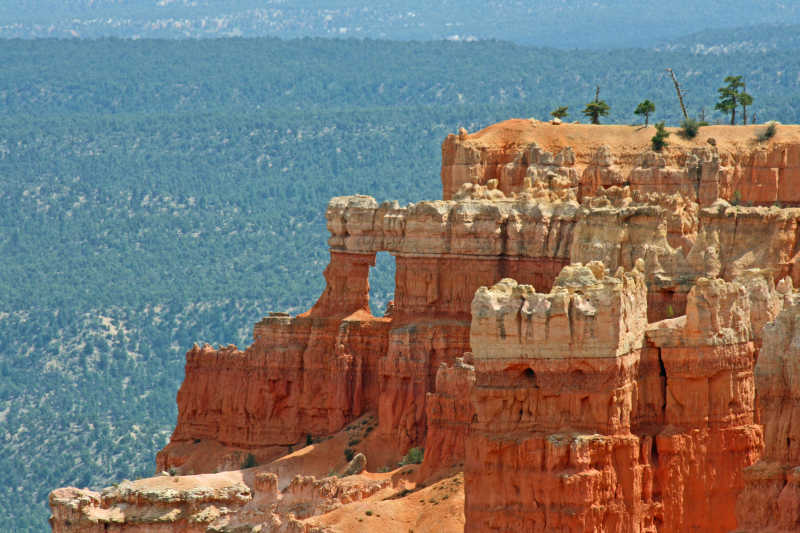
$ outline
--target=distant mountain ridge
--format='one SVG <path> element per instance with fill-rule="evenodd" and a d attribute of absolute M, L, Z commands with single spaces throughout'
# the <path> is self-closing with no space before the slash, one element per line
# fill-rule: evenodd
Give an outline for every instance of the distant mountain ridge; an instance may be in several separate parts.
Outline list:
<path fill-rule="evenodd" d="M 708 29 L 685 36 L 655 47 L 656 50 L 674 52 L 687 51 L 695 55 L 723 55 L 737 53 L 766 53 L 774 51 L 800 48 L 800 25 L 796 24 L 775 25 L 771 24 L 762 24 L 729 29 Z"/>
<path fill-rule="evenodd" d="M 635 3 L 621 0 L 545 0 L 534 3 L 515 0 L 443 0 L 439 2 L 382 0 L 376 2 L 335 0 L 320 1 L 304 0 L 139 0 L 135 2 L 107 0 L 26 0 L 0 5 L 0 38 L 70 37 L 93 38 L 107 36 L 130 38 L 197 38 L 243 36 L 375 38 L 397 40 L 441 40 L 503 39 L 523 44 L 569 49 L 577 48 L 650 47 L 708 27 L 733 28 L 754 24 L 800 24 L 800 5 L 772 0 L 712 0 L 703 2 L 643 0 Z"/>

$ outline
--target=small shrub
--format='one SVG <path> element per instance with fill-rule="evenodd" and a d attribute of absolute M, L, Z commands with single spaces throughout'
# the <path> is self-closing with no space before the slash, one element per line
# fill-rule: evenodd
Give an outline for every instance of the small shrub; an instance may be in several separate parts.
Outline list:
<path fill-rule="evenodd" d="M 360 443 L 362 439 L 358 438 L 353 438 L 355 439 L 351 439 L 348 443 L 348 446 L 354 446 Z"/>
<path fill-rule="evenodd" d="M 258 466 L 258 463 L 255 457 L 252 453 L 248 453 L 244 460 L 242 464 L 242 469 L 252 468 L 253 467 Z"/>
<path fill-rule="evenodd" d="M 674 317 L 674 312 L 673 308 L 671 304 L 669 304 L 666 309 L 666 313 L 668 318 L 670 318 Z"/>
<path fill-rule="evenodd" d="M 424 448 L 415 447 L 410 449 L 406 455 L 402 458 L 400 462 L 400 466 L 411 464 L 418 464 L 422 463 L 424 455 Z"/>
<path fill-rule="evenodd" d="M 313 439 L 311 435 L 309 434 L 307 434 L 306 441 L 306 446 L 309 446 L 313 444 Z"/>
<path fill-rule="evenodd" d="M 777 122 L 773 121 L 767 123 L 766 128 L 756 136 L 757 142 L 765 142 L 774 137 L 777 131 Z"/>
<path fill-rule="evenodd" d="M 567 117 L 568 113 L 568 107 L 566 106 L 560 106 L 555 109 L 556 110 L 551 111 L 550 115 L 554 118 L 563 119 Z"/>
<path fill-rule="evenodd" d="M 349 448 L 345 448 L 344 453 L 345 459 L 346 457 L 347 462 L 351 461 L 355 455 L 355 450 L 352 450 L 354 449 L 347 447 Z"/>
<path fill-rule="evenodd" d="M 739 204 L 741 200 L 741 194 L 738 190 L 734 192 L 731 200 L 731 204 L 735 206 Z"/>
<path fill-rule="evenodd" d="M 682 138 L 687 139 L 692 139 L 696 137 L 699 131 L 701 123 L 694 119 L 689 118 L 682 121 L 679 134 Z"/>
<path fill-rule="evenodd" d="M 653 150 L 659 152 L 668 144 L 666 139 L 670 134 L 665 128 L 664 121 L 655 124 L 656 130 L 656 134 L 651 138 L 651 142 Z"/>
<path fill-rule="evenodd" d="M 373 515 L 373 511 L 372 510 L 369 510 L 365 511 L 365 513 L 367 516 L 371 516 Z"/>

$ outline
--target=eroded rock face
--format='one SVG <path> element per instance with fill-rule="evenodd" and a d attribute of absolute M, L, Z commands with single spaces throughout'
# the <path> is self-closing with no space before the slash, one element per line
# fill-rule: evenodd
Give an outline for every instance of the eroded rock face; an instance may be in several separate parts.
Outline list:
<path fill-rule="evenodd" d="M 244 483 L 230 479 L 222 480 L 214 479 L 209 476 L 181 478 L 168 476 L 163 476 L 131 482 L 127 481 L 98 493 L 85 489 L 70 488 L 58 489 L 50 494 L 50 503 L 53 513 L 51 524 L 54 533 L 71 532 L 91 533 L 120 530 L 145 533 L 153 531 L 184 531 L 188 533 L 206 532 L 212 523 L 236 512 L 252 500 L 252 492 Z"/>
<path fill-rule="evenodd" d="M 472 341 L 476 378 L 472 391 L 473 418 L 467 442 L 465 473 L 466 489 L 466 531 L 689 531 L 693 529 L 724 532 L 735 528 L 735 500 L 743 485 L 742 470 L 756 461 L 762 448 L 762 428 L 754 424 L 753 347 L 750 300 L 743 284 L 700 278 L 687 295 L 687 316 L 647 325 L 644 265 L 640 259 L 633 271 L 608 274 L 601 263 L 567 266 L 557 278 L 550 294 L 537 294 L 532 288 L 508 279 L 477 292 L 473 304 Z M 715 521 L 709 525 L 708 517 L 714 511 Z"/>
<path fill-rule="evenodd" d="M 251 347 L 194 347 L 187 353 L 186 378 L 178 394 L 179 420 L 169 445 L 157 455 L 157 469 L 201 475 L 152 478 L 100 492 L 61 488 L 51 494 L 54 531 L 200 531 L 322 532 L 330 525 L 350 531 L 397 527 L 419 531 L 515 531 L 679 532 L 688 531 L 797 531 L 800 527 L 800 438 L 796 434 L 796 320 L 800 307 L 792 287 L 800 284 L 800 208 L 800 153 L 800 133 L 784 126 L 770 143 L 743 143 L 739 129 L 707 127 L 716 141 L 674 139 L 663 153 L 651 152 L 648 132 L 621 126 L 604 127 L 511 120 L 477 132 L 449 136 L 442 145 L 442 199 L 403 206 L 361 195 L 332 198 L 326 213 L 331 253 L 324 292 L 309 311 L 298 316 L 275 313 L 256 324 Z M 396 257 L 396 294 L 385 317 L 369 314 L 369 270 L 382 250 Z M 445 488 L 435 480 L 464 468 L 464 489 L 455 518 L 445 520 L 417 504 L 453 506 L 431 496 Z M 383 475 L 413 446 L 425 446 L 424 464 Z M 378 502 L 393 518 L 364 524 L 364 501 Z M 424 517 L 410 521 L 392 502 L 402 498 Z M 329 443 L 309 452 L 302 444 L 330 437 Z M 239 471 L 251 454 L 261 469 Z M 328 456 L 319 451 L 335 440 L 338 448 Z M 352 424 L 362 414 L 370 419 L 368 426 Z"/>
<path fill-rule="evenodd" d="M 426 479 L 444 468 L 463 465 L 467 438 L 474 411 L 468 394 L 475 382 L 475 367 L 458 357 L 452 366 L 443 363 L 437 371 L 435 392 L 428 393 L 426 403 L 427 425 L 425 454 L 422 468 L 419 475 L 421 479 Z M 471 353 L 467 359 L 471 360 Z"/>
<path fill-rule="evenodd" d="M 763 344 L 755 370 L 755 375 L 761 419 L 764 426 L 765 440 L 765 449 L 760 461 L 744 471 L 746 487 L 739 498 L 737 513 L 743 532 L 782 532 L 797 531 L 800 526 L 800 427 L 797 422 L 800 415 L 800 344 L 798 340 L 800 332 L 800 297 L 784 284 L 785 297 L 783 309 L 774 321 L 766 325 L 763 330 Z"/>
<path fill-rule="evenodd" d="M 313 476 L 296 475 L 285 488 L 279 489 L 278 477 L 275 473 L 261 472 L 254 475 L 223 474 L 196 476 L 161 476 L 131 482 L 127 481 L 98 493 L 84 489 L 69 488 L 56 490 L 49 496 L 53 514 L 51 522 L 54 532 L 81 532 L 130 531 L 143 533 L 177 531 L 191 533 L 211 532 L 258 531 L 264 533 L 309 533 L 318 530 L 304 520 L 328 513 L 349 504 L 360 502 L 390 488 L 391 478 L 372 479 L 355 474 L 317 478 Z"/>
<path fill-rule="evenodd" d="M 631 190 L 643 193 L 679 193 L 706 207 L 719 199 L 756 205 L 800 205 L 800 191 L 795 184 L 800 178 L 800 145 L 795 141 L 764 144 L 743 143 L 723 127 L 703 128 L 713 136 L 720 132 L 719 140 L 708 144 L 705 137 L 683 143 L 673 135 L 668 150 L 652 152 L 648 131 L 633 132 L 625 126 L 606 127 L 607 136 L 599 135 L 592 126 L 578 125 L 555 126 L 531 120 L 511 119 L 471 135 L 450 135 L 443 141 L 441 178 L 444 199 L 452 199 L 464 184 L 486 185 L 490 180 L 497 180 L 498 189 L 506 196 L 522 192 L 526 178 L 557 182 L 556 188 L 570 187 L 578 199 L 595 195 L 599 189 L 630 184 Z"/>
<path fill-rule="evenodd" d="M 189 460 L 180 444 L 201 440 L 215 441 L 229 448 L 247 449 L 294 445 L 309 436 L 333 433 L 363 413 L 378 408 L 378 389 L 379 361 L 387 345 L 390 321 L 361 312 L 343 319 L 281 316 L 265 318 L 255 326 L 253 345 L 243 352 L 233 347 L 214 349 L 209 346 L 195 347 L 187 353 L 186 378 L 178 393 L 178 422 L 170 443 L 157 457 L 157 469 L 162 470 L 184 466 Z M 195 472 L 231 466 L 219 462 L 212 465 L 187 465 L 187 469 Z"/>

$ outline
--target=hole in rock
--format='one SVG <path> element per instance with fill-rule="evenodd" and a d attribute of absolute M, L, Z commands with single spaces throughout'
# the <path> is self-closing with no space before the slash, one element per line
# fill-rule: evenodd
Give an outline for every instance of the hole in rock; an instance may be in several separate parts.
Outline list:
<path fill-rule="evenodd" d="M 376 257 L 375 266 L 370 268 L 369 277 L 369 301 L 371 313 L 376 317 L 384 316 L 388 303 L 393 300 L 394 296 L 395 282 L 395 259 L 389 252 L 377 252 Z"/>
<path fill-rule="evenodd" d="M 537 378 L 535 372 L 530 368 L 528 368 L 523 371 L 522 376 L 529 386 L 533 387 L 537 387 Z"/>

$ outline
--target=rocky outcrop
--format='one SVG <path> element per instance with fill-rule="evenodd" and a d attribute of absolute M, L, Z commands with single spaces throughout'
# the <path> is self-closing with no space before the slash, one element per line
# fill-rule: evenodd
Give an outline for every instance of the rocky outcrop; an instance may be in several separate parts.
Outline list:
<path fill-rule="evenodd" d="M 186 377 L 178 395 L 178 422 L 170 442 L 157 456 L 157 469 L 195 475 L 154 477 L 97 493 L 83 489 L 59 489 L 51 494 L 54 531 L 251 531 L 303 533 L 343 530 L 483 531 L 709 532 L 798 530 L 800 517 L 800 445 L 796 446 L 794 322 L 799 307 L 791 287 L 800 284 L 800 208 L 800 135 L 786 126 L 768 143 L 744 142 L 740 128 L 704 127 L 696 141 L 674 137 L 660 154 L 650 150 L 650 133 L 641 129 L 511 120 L 472 134 L 450 135 L 442 145 L 443 200 L 402 205 L 361 195 L 332 198 L 326 211 L 330 251 L 325 290 L 309 311 L 295 317 L 275 312 L 254 326 L 254 342 L 248 348 L 196 346 L 187 353 Z M 396 261 L 395 295 L 386 317 L 370 315 L 368 274 L 378 252 L 390 252 Z M 426 448 L 420 467 L 397 462 L 413 447 Z"/>
<path fill-rule="evenodd" d="M 442 182 L 444 199 L 452 199 L 464 184 L 485 185 L 492 180 L 497 180 L 498 189 L 507 196 L 522 192 L 525 178 L 558 182 L 557 187 L 571 187 L 578 199 L 594 195 L 603 188 L 628 185 L 634 191 L 642 193 L 679 193 L 706 207 L 718 199 L 751 205 L 800 205 L 800 192 L 796 185 L 800 177 L 800 146 L 791 131 L 789 142 L 776 139 L 768 144 L 744 143 L 741 136 L 756 131 L 736 131 L 723 127 L 704 127 L 696 140 L 684 140 L 673 134 L 668 148 L 661 152 L 651 151 L 651 130 L 633 130 L 627 126 L 606 126 L 600 136 L 592 125 L 554 125 L 533 120 L 512 119 L 472 134 L 449 135 L 442 145 Z"/>
<path fill-rule="evenodd" d="M 755 388 L 753 378 L 755 355 L 751 317 L 751 304 L 745 287 L 737 282 L 700 278 L 688 294 L 686 317 L 653 324 L 647 331 L 648 343 L 658 351 L 658 357 L 664 371 L 663 428 L 656 437 L 654 450 L 659 455 L 655 476 L 659 482 L 665 523 L 671 525 L 669 531 L 683 531 L 699 528 L 708 531 L 729 531 L 736 526 L 735 513 L 736 497 L 743 486 L 742 469 L 756 462 L 763 445 L 762 428 L 754 423 Z M 708 525 L 708 516 L 713 512 L 717 518 L 713 526 Z"/>
<path fill-rule="evenodd" d="M 123 527 L 126 532 L 181 531 L 196 533 L 206 532 L 212 523 L 236 512 L 252 500 L 252 491 L 240 481 L 209 476 L 183 477 L 160 476 L 133 482 L 125 481 L 100 493 L 84 489 L 71 488 L 59 489 L 50 494 L 50 503 L 53 513 L 50 521 L 54 533 L 70 532 L 99 533 L 111 530 L 118 531 Z"/>
<path fill-rule="evenodd" d="M 765 437 L 765 449 L 760 461 L 744 471 L 746 487 L 739 498 L 737 512 L 742 532 L 754 532 L 771 533 L 797 531 L 800 527 L 800 433 L 799 417 L 800 383 L 798 328 L 800 316 L 800 299 L 797 294 L 791 292 L 791 281 L 779 284 L 784 296 L 784 307 L 775 320 L 763 328 L 763 344 L 755 370 L 756 388 Z"/>
<path fill-rule="evenodd" d="M 475 417 L 470 425 L 465 470 L 467 531 L 689 531 L 694 529 L 723 532 L 735 528 L 735 500 L 743 485 L 742 470 L 757 460 L 762 447 L 762 428 L 754 424 L 753 347 L 750 300 L 743 284 L 700 278 L 688 294 L 686 316 L 647 325 L 644 262 L 640 260 L 630 274 L 621 269 L 612 277 L 600 262 L 565 267 L 548 295 L 509 279 L 477 292 L 473 304 L 472 348 L 474 352 L 476 379 L 471 395 Z M 716 519 L 711 525 L 707 518 L 714 511 Z"/>
<path fill-rule="evenodd" d="M 419 475 L 420 479 L 427 479 L 439 472 L 453 466 L 463 466 L 466 442 L 473 415 L 473 408 L 468 394 L 475 382 L 475 367 L 466 362 L 464 358 L 457 358 L 452 367 L 443 362 L 437 372 L 435 391 L 427 394 L 426 405 L 427 425 L 425 455 Z M 471 353 L 467 359 L 471 361 Z"/>
<path fill-rule="evenodd" d="M 268 459 L 270 447 L 293 445 L 306 439 L 306 435 L 321 435 L 333 433 L 364 412 L 377 409 L 379 360 L 386 348 L 390 323 L 388 319 L 371 317 L 368 312 L 361 310 L 342 319 L 330 318 L 274 316 L 263 319 L 254 328 L 255 342 L 244 352 L 232 347 L 214 349 L 209 346 L 195 347 L 187 353 L 186 377 L 178 393 L 178 422 L 170 444 L 157 456 L 157 467 L 161 470 L 177 467 L 196 472 L 228 467 L 222 453 L 210 463 L 198 464 L 186 456 L 182 443 L 210 440 L 221 444 L 229 449 L 264 450 Z"/>
<path fill-rule="evenodd" d="M 340 477 L 330 476 L 319 479 L 313 476 L 296 475 L 281 491 L 276 473 L 261 472 L 254 475 L 240 476 L 232 474 L 193 476 L 161 476 L 131 482 L 126 481 L 101 493 L 73 488 L 59 489 L 50 495 L 50 503 L 53 510 L 52 527 L 55 533 L 78 531 L 84 533 L 115 531 L 151 532 L 155 531 L 210 532 L 256 531 L 278 533 L 304 533 L 313 529 L 305 519 L 331 512 L 343 506 L 369 499 L 382 491 L 391 490 L 391 478 L 372 479 L 356 475 Z"/>
<path fill-rule="evenodd" d="M 601 263 L 565 267 L 549 294 L 541 294 L 510 279 L 478 291 L 473 302 L 472 344 L 477 378 L 471 394 L 475 416 L 470 427 L 465 468 L 466 498 L 466 531 L 562 531 L 623 530 L 641 522 L 641 486 L 644 467 L 640 458 L 641 443 L 629 433 L 635 401 L 635 382 L 646 325 L 646 286 L 640 269 L 609 275 Z M 608 524 L 618 524 L 618 529 L 607 529 Z"/>

